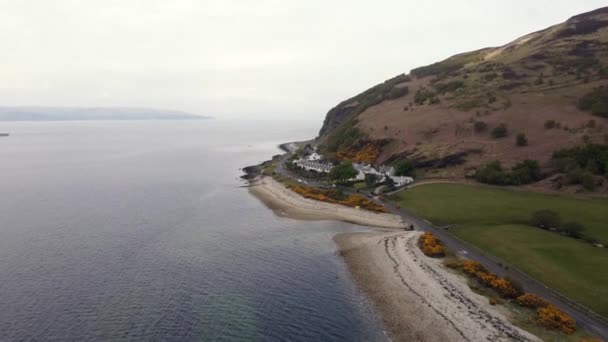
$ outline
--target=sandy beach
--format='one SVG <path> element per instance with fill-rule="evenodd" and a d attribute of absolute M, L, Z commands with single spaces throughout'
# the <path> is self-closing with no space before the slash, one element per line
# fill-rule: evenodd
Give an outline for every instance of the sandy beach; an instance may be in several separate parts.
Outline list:
<path fill-rule="evenodd" d="M 352 208 L 337 204 L 328 203 L 307 199 L 288 189 L 283 185 L 270 177 L 259 177 L 252 181 L 249 188 L 250 192 L 272 209 L 279 215 L 297 219 L 320 220 L 335 220 L 368 226 L 384 228 L 400 229 L 404 229 L 408 226 L 401 217 L 392 214 L 376 213 L 361 209 Z"/>
<path fill-rule="evenodd" d="M 444 267 L 440 259 L 427 258 L 416 244 L 421 232 L 414 231 L 380 232 L 339 234 L 334 238 L 349 269 L 359 286 L 373 302 L 393 341 L 541 341 L 537 337 L 512 325 L 498 308 L 490 305 L 488 299 L 473 292 L 468 286 L 465 279 Z M 270 177 L 258 177 L 251 182 L 250 192 L 280 215 L 297 219 L 322 220 L 339 220 L 373 227 L 403 229 L 408 226 L 400 216 L 389 214 L 380 214 L 354 208 L 307 199 L 291 191 Z"/>
<path fill-rule="evenodd" d="M 426 257 L 416 245 L 421 232 L 366 233 L 340 234 L 334 238 L 351 272 L 363 291 L 371 298 L 384 323 L 389 330 L 394 341 L 541 341 L 536 337 L 512 325 L 496 307 L 490 305 L 488 299 L 473 292 L 468 286 L 465 279 L 451 272 L 441 264 L 441 260 Z"/>

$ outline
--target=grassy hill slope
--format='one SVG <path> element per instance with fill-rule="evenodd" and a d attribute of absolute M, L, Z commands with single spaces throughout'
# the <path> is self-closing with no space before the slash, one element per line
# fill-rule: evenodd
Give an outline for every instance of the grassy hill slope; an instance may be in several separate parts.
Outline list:
<path fill-rule="evenodd" d="M 608 88 L 601 88 L 608 85 L 608 7 L 573 17 L 564 23 L 522 37 L 502 47 L 483 49 L 453 56 L 441 62 L 412 70 L 409 74 L 400 75 L 339 104 L 328 113 L 320 133 L 321 142 L 327 153 L 334 153 L 342 158 L 373 162 L 379 164 L 406 158 L 413 160 L 421 167 L 427 169 L 427 175 L 459 179 L 474 174 L 476 170 L 490 161 L 500 160 L 507 168 L 525 159 L 537 159 L 544 171 L 553 169 L 551 154 L 558 149 L 590 143 L 608 144 Z M 502 124 L 506 127 L 505 137 L 496 137 L 492 130 Z M 516 135 L 524 135 L 528 145 L 518 147 Z"/>

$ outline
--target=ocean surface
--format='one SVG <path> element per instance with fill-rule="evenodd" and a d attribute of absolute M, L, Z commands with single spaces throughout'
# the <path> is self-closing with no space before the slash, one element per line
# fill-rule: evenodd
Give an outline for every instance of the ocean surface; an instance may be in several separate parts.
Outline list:
<path fill-rule="evenodd" d="M 352 280 L 331 239 L 336 233 L 357 231 L 365 228 L 338 222 L 307 222 L 278 217 L 244 189 L 239 168 L 262 161 L 279 152 L 278 143 L 315 137 L 320 123 L 300 121 L 282 122 L 206 120 L 202 121 L 64 122 L 5 122 L 0 125 L 0 132 L 10 132 L 12 136 L 0 138 L 0 341 L 349 341 L 386 341 L 381 324 Z"/>

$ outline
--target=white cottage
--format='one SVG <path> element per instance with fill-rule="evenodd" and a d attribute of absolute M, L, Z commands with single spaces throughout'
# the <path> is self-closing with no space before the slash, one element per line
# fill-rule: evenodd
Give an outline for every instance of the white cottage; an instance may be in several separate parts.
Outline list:
<path fill-rule="evenodd" d="M 415 180 L 411 177 L 403 176 L 392 176 L 390 177 L 396 187 L 398 187 L 410 184 Z"/>
<path fill-rule="evenodd" d="M 318 161 L 322 159 L 323 157 L 315 151 L 307 157 L 307 160 L 310 161 Z"/>

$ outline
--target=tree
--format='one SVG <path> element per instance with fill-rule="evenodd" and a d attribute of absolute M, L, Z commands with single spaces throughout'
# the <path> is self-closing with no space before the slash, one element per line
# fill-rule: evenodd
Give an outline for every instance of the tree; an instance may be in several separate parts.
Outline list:
<path fill-rule="evenodd" d="M 580 223 L 576 222 L 566 222 L 561 228 L 561 230 L 572 237 L 577 238 L 581 238 L 585 229 L 584 225 Z"/>
<path fill-rule="evenodd" d="M 537 181 L 542 179 L 542 174 L 538 162 L 533 160 L 524 160 L 513 167 L 509 176 L 510 176 L 509 183 L 513 185 L 518 185 L 529 184 Z"/>
<path fill-rule="evenodd" d="M 523 133 L 519 133 L 516 138 L 516 145 L 521 147 L 526 146 L 528 145 L 528 141 L 526 135 Z"/>
<path fill-rule="evenodd" d="M 498 161 L 494 161 L 489 163 L 480 169 L 476 172 L 475 177 L 479 182 L 490 184 L 502 185 L 506 183 L 506 175 L 504 171 L 500 162 Z"/>
<path fill-rule="evenodd" d="M 395 188 L 395 184 L 392 178 L 390 177 L 385 177 L 385 183 L 388 191 L 393 191 Z"/>
<path fill-rule="evenodd" d="M 544 229 L 555 228 L 560 226 L 561 220 L 559 214 L 551 210 L 543 209 L 533 213 L 531 219 L 531 224 L 534 226 L 539 227 Z"/>
<path fill-rule="evenodd" d="M 372 186 L 378 182 L 379 178 L 377 175 L 373 174 L 366 174 L 365 177 L 365 182 L 367 186 Z"/>
<path fill-rule="evenodd" d="M 350 162 L 345 162 L 336 166 L 330 171 L 329 176 L 331 180 L 343 182 L 355 177 L 358 173 L 354 168 Z"/>
<path fill-rule="evenodd" d="M 608 87 L 601 87 L 595 89 L 581 98 L 579 101 L 579 109 L 586 111 L 591 111 L 592 114 L 603 117 L 608 117 Z"/>
<path fill-rule="evenodd" d="M 414 170 L 415 169 L 414 165 L 411 161 L 407 160 L 402 160 L 397 162 L 394 166 L 395 170 L 395 175 L 398 176 L 413 176 Z"/>
<path fill-rule="evenodd" d="M 491 133 L 492 137 L 497 139 L 500 138 L 506 137 L 508 134 L 508 132 L 506 124 L 502 123 L 501 123 L 493 129 Z"/>
<path fill-rule="evenodd" d="M 487 164 L 481 168 L 476 172 L 475 177 L 479 182 L 498 185 L 520 185 L 533 183 L 543 178 L 538 162 L 533 160 L 525 160 L 512 167 L 510 171 L 503 169 L 501 163 L 498 161 L 494 161 Z"/>
<path fill-rule="evenodd" d="M 557 161 L 564 160 L 575 162 L 580 168 L 598 175 L 608 175 L 608 145 L 592 144 L 587 144 L 587 145 L 566 149 L 562 149 L 555 152 L 554 153 L 552 158 Z"/>
<path fill-rule="evenodd" d="M 583 174 L 582 178 L 581 183 L 586 190 L 590 191 L 594 191 L 596 187 L 596 182 L 595 177 L 591 174 L 587 172 Z"/>

